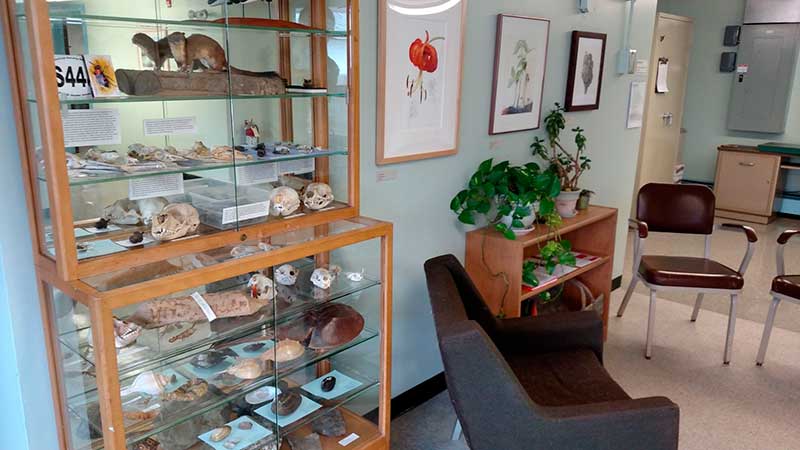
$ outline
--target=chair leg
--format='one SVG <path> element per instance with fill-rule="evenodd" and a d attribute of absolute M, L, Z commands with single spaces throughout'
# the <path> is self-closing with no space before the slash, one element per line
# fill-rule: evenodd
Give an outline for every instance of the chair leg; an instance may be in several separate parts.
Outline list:
<path fill-rule="evenodd" d="M 696 322 L 698 316 L 700 311 L 701 306 L 703 301 L 704 295 L 703 293 L 698 293 L 695 304 L 693 312 L 691 318 L 691 322 Z"/>
<path fill-rule="evenodd" d="M 650 292 L 650 302 L 648 320 L 647 331 L 646 344 L 645 355 L 646 359 L 651 359 L 652 349 L 652 344 L 654 329 L 655 312 L 656 304 L 656 293 L 653 289 Z"/>
<path fill-rule="evenodd" d="M 739 294 L 731 294 L 731 303 L 729 313 L 729 320 L 724 353 L 724 364 L 726 365 L 730 364 L 736 319 L 736 305 L 738 300 Z"/>
<path fill-rule="evenodd" d="M 452 441 L 456 441 L 460 439 L 462 432 L 462 428 L 460 422 L 461 421 L 457 418 L 452 432 L 451 439 Z"/>
<path fill-rule="evenodd" d="M 639 280 L 637 276 L 634 275 L 625 294 L 622 302 L 617 312 L 617 317 L 622 317 L 624 313 L 630 299 Z"/>
<path fill-rule="evenodd" d="M 774 297 L 769 310 L 762 337 L 757 357 L 756 363 L 758 366 L 762 366 L 764 362 L 767 349 L 777 310 L 778 307 L 781 301 L 778 297 Z"/>

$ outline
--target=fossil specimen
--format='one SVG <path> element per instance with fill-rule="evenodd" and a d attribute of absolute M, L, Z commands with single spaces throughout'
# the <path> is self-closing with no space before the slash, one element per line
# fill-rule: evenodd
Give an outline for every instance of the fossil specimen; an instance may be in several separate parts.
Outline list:
<path fill-rule="evenodd" d="M 134 231 L 129 238 L 129 242 L 133 244 L 137 244 L 142 243 L 144 239 L 144 234 L 140 231 Z"/>
<path fill-rule="evenodd" d="M 185 322 L 208 321 L 207 317 L 197 303 L 191 296 L 184 297 L 152 300 L 148 302 L 140 304 L 134 313 L 125 319 L 148 328 L 155 328 L 170 324 Z M 234 292 L 205 293 L 203 297 L 218 318 L 226 318 L 253 315 L 263 307 L 269 305 L 270 301 L 255 299 L 245 292 L 238 291 Z"/>
<path fill-rule="evenodd" d="M 346 433 L 346 424 L 340 411 L 336 409 L 325 414 L 312 422 L 312 430 L 317 433 L 323 436 L 333 437 L 344 436 Z"/>

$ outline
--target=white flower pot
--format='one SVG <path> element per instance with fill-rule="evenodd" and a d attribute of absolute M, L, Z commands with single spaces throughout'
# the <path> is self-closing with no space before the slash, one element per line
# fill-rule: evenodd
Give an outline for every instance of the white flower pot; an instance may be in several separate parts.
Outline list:
<path fill-rule="evenodd" d="M 580 196 L 581 191 L 575 190 L 577 191 L 562 191 L 556 199 L 556 207 L 557 211 L 562 218 L 569 218 L 573 217 L 577 214 L 576 207 L 577 202 Z"/>
<path fill-rule="evenodd" d="M 522 218 L 521 220 L 524 226 L 523 228 L 517 228 L 512 226 L 513 218 L 513 213 L 507 216 L 503 216 L 499 221 L 504 224 L 516 233 L 521 234 L 527 233 L 535 229 L 534 224 L 536 220 L 536 214 L 539 208 L 539 204 L 537 201 L 531 208 L 531 214 Z"/>

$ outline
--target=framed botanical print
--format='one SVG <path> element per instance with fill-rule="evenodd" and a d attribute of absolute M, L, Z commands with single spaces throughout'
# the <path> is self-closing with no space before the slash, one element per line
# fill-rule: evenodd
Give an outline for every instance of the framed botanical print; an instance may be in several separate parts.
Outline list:
<path fill-rule="evenodd" d="M 497 30 L 494 69 L 494 78 L 489 133 L 493 135 L 518 131 L 536 129 L 540 128 L 542 98 L 545 78 L 549 37 L 550 21 L 546 19 L 505 14 L 499 14 L 497 20 Z"/>
<path fill-rule="evenodd" d="M 463 40 L 466 6 L 466 0 L 379 0 L 379 43 L 378 106 L 376 160 L 377 164 L 387 164 L 456 154 L 458 145 Z"/>
<path fill-rule="evenodd" d="M 573 31 L 565 107 L 565 111 L 582 111 L 599 109 L 603 76 L 607 34 Z"/>

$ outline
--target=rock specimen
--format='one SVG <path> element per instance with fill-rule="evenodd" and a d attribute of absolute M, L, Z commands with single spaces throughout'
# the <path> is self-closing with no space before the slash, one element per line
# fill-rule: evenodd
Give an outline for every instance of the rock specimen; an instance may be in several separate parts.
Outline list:
<path fill-rule="evenodd" d="M 312 422 L 312 429 L 314 432 L 324 436 L 333 437 L 344 436 L 346 433 L 346 425 L 343 416 L 339 410 L 332 410 Z"/>

